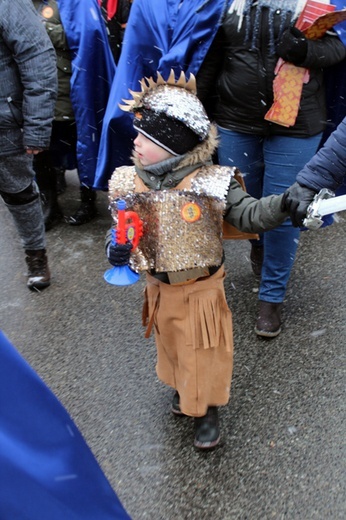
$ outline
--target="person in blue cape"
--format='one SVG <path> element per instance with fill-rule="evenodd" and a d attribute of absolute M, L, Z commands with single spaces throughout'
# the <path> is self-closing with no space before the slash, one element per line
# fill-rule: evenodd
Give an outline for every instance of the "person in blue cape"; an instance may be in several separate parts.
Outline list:
<path fill-rule="evenodd" d="M 56 397 L 14 347 L 4 333 L 0 332 L 0 520 L 24 519 L 29 520 L 131 520 L 105 476 L 78 429 L 65 409 Z"/>
<path fill-rule="evenodd" d="M 132 0 L 98 0 L 106 25 L 110 48 L 116 64 L 117 64 L 121 53 L 122 42 L 124 34 L 132 3 Z"/>
<path fill-rule="evenodd" d="M 88 221 L 88 206 L 94 207 L 95 194 L 92 189 L 94 182 L 103 121 L 116 68 L 109 44 L 106 28 L 98 0 L 57 0 L 60 16 L 72 57 L 71 98 L 77 129 L 77 162 L 81 191 L 81 205 L 74 216 L 69 218 L 69 224 L 74 225 L 82 224 Z"/>
<path fill-rule="evenodd" d="M 132 5 L 124 37 L 122 50 L 115 75 L 103 124 L 94 185 L 96 189 L 108 190 L 108 179 L 116 167 L 126 164 L 131 164 L 132 142 L 135 135 L 132 124 L 132 117 L 122 112 L 118 105 L 124 98 L 128 98 L 129 90 L 138 90 L 140 79 L 144 77 L 156 77 L 157 71 L 166 79 L 173 68 L 178 78 L 181 72 L 196 74 L 216 33 L 224 11 L 229 2 L 225 0 L 136 0 Z"/>
<path fill-rule="evenodd" d="M 321 148 L 346 115 L 346 58 L 342 62 L 330 68 L 326 77 L 326 91 L 328 116 L 326 129 L 323 134 L 320 145 Z M 346 22 L 343 22 L 336 25 L 334 28 L 342 42 L 346 45 Z M 346 8 L 346 4 L 345 0 L 337 0 L 332 2 L 336 6 L 336 10 L 341 10 Z M 345 179 L 337 189 L 337 195 L 346 194 L 346 181 Z"/>
<path fill-rule="evenodd" d="M 323 146 L 324 143 L 346 115 L 346 57 L 343 61 L 330 68 L 326 77 L 326 88 L 328 104 L 328 122 L 327 127 L 323 135 L 320 146 Z M 346 45 L 346 22 L 343 22 L 335 25 L 334 29 L 342 42 Z M 338 11 L 346 8 L 346 4 L 345 0 L 337 0 L 332 2 Z"/>

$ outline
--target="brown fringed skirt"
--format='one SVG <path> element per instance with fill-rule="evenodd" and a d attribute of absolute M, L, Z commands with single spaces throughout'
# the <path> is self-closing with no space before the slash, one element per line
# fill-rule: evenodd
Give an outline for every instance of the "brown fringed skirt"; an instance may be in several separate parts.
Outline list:
<path fill-rule="evenodd" d="M 229 399 L 233 364 L 233 343 L 232 314 L 227 304 L 224 289 L 224 267 L 222 266 L 214 275 L 189 283 L 171 285 L 161 282 L 148 273 L 143 312 L 143 325 L 147 326 L 146 337 L 149 337 L 153 325 L 157 350 L 157 360 L 156 371 L 160 380 L 177 390 L 180 396 L 180 407 L 184 414 L 196 417 L 205 415 L 209 406 L 218 406 L 227 404 Z"/>

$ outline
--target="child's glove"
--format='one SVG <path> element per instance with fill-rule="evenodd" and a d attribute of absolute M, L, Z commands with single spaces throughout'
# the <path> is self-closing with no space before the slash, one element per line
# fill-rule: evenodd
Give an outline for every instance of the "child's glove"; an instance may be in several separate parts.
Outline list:
<path fill-rule="evenodd" d="M 108 260 L 111 265 L 118 267 L 128 265 L 130 257 L 130 253 L 132 248 L 131 242 L 126 244 L 117 244 L 113 245 L 111 244 L 108 248 L 107 254 Z"/>
<path fill-rule="evenodd" d="M 316 195 L 316 191 L 301 185 L 297 182 L 296 182 L 288 188 L 284 194 L 281 205 L 281 209 L 288 212 L 294 227 L 303 227 L 303 222 L 306 216 L 308 207 Z"/>
<path fill-rule="evenodd" d="M 292 27 L 284 32 L 279 42 L 276 47 L 276 52 L 282 59 L 295 65 L 299 65 L 304 62 L 306 58 L 308 49 L 308 44 L 307 39 L 301 31 L 294 27 Z"/>

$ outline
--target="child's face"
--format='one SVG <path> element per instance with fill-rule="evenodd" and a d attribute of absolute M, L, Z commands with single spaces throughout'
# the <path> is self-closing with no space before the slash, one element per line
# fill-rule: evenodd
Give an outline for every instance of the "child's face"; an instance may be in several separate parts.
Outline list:
<path fill-rule="evenodd" d="M 173 157 L 173 155 L 153 142 L 142 134 L 139 132 L 134 142 L 134 149 L 135 155 L 141 163 L 143 167 L 157 163 L 167 159 Z"/>

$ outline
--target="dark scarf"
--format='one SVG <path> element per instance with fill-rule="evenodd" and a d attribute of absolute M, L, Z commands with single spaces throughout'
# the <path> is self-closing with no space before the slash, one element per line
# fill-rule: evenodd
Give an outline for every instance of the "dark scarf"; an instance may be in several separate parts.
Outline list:
<path fill-rule="evenodd" d="M 167 159 L 159 163 L 152 165 L 146 166 L 145 169 L 140 169 L 137 165 L 135 166 L 136 172 L 143 182 L 148 186 L 156 186 L 152 188 L 157 190 L 173 188 L 179 184 L 184 178 L 198 168 L 202 166 L 202 163 L 187 166 L 179 168 L 179 164 L 185 159 L 185 155 L 179 156 Z M 166 182 L 166 177 L 169 173 L 171 174 Z"/>

